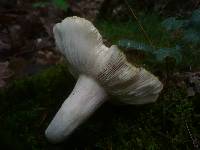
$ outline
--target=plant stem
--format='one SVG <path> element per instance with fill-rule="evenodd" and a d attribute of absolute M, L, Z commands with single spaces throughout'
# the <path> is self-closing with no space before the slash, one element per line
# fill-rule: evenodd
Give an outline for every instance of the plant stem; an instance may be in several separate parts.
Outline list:
<path fill-rule="evenodd" d="M 89 77 L 84 75 L 80 75 L 75 87 L 69 96 L 62 105 L 60 109 L 48 127 L 45 132 L 45 134 L 49 141 L 53 143 L 57 143 L 62 141 L 83 122 L 98 108 L 104 103 L 107 96 L 107 95 L 103 88 L 93 79 Z"/>

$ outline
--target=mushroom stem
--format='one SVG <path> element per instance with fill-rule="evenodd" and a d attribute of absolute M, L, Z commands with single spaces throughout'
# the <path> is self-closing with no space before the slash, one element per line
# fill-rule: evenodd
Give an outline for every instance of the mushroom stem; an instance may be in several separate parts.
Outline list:
<path fill-rule="evenodd" d="M 84 121 L 98 108 L 105 102 L 107 95 L 103 88 L 93 79 L 85 75 L 80 75 L 78 80 L 73 90 L 69 96 L 64 102 L 59 110 L 53 119 L 48 127 L 45 132 L 45 134 L 49 141 L 56 143 L 60 142 L 66 138 L 70 133 Z"/>

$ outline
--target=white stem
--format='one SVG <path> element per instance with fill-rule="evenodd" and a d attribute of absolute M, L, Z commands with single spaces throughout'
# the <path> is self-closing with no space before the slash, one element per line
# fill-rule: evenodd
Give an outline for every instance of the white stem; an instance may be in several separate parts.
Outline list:
<path fill-rule="evenodd" d="M 98 108 L 104 103 L 107 96 L 107 95 L 103 88 L 93 79 L 87 76 L 83 75 L 81 75 L 78 80 L 75 86 L 75 87 L 69 96 L 64 102 L 54 118 L 51 122 L 47 129 L 46 128 L 45 134 L 49 141 L 56 143 L 60 142 L 66 138 L 70 133 L 84 121 Z"/>

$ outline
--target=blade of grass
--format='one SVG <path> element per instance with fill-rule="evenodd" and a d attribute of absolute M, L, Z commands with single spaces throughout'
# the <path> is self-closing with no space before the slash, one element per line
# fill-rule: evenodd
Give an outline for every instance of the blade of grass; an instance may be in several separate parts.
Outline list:
<path fill-rule="evenodd" d="M 129 4 L 127 0 L 124 0 L 124 1 L 131 13 L 135 19 L 141 31 L 144 35 L 147 40 L 153 49 L 155 49 L 155 47 L 152 41 L 145 30 L 142 24 L 138 18 Z"/>

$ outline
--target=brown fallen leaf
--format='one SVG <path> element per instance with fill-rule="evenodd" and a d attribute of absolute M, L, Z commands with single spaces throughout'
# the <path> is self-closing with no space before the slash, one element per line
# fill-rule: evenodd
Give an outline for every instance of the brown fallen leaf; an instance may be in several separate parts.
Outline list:
<path fill-rule="evenodd" d="M 47 50 L 41 50 L 37 52 L 36 57 L 35 59 L 37 64 L 47 65 L 54 64 L 58 63 L 60 59 L 60 56 L 57 54 L 51 51 Z"/>

